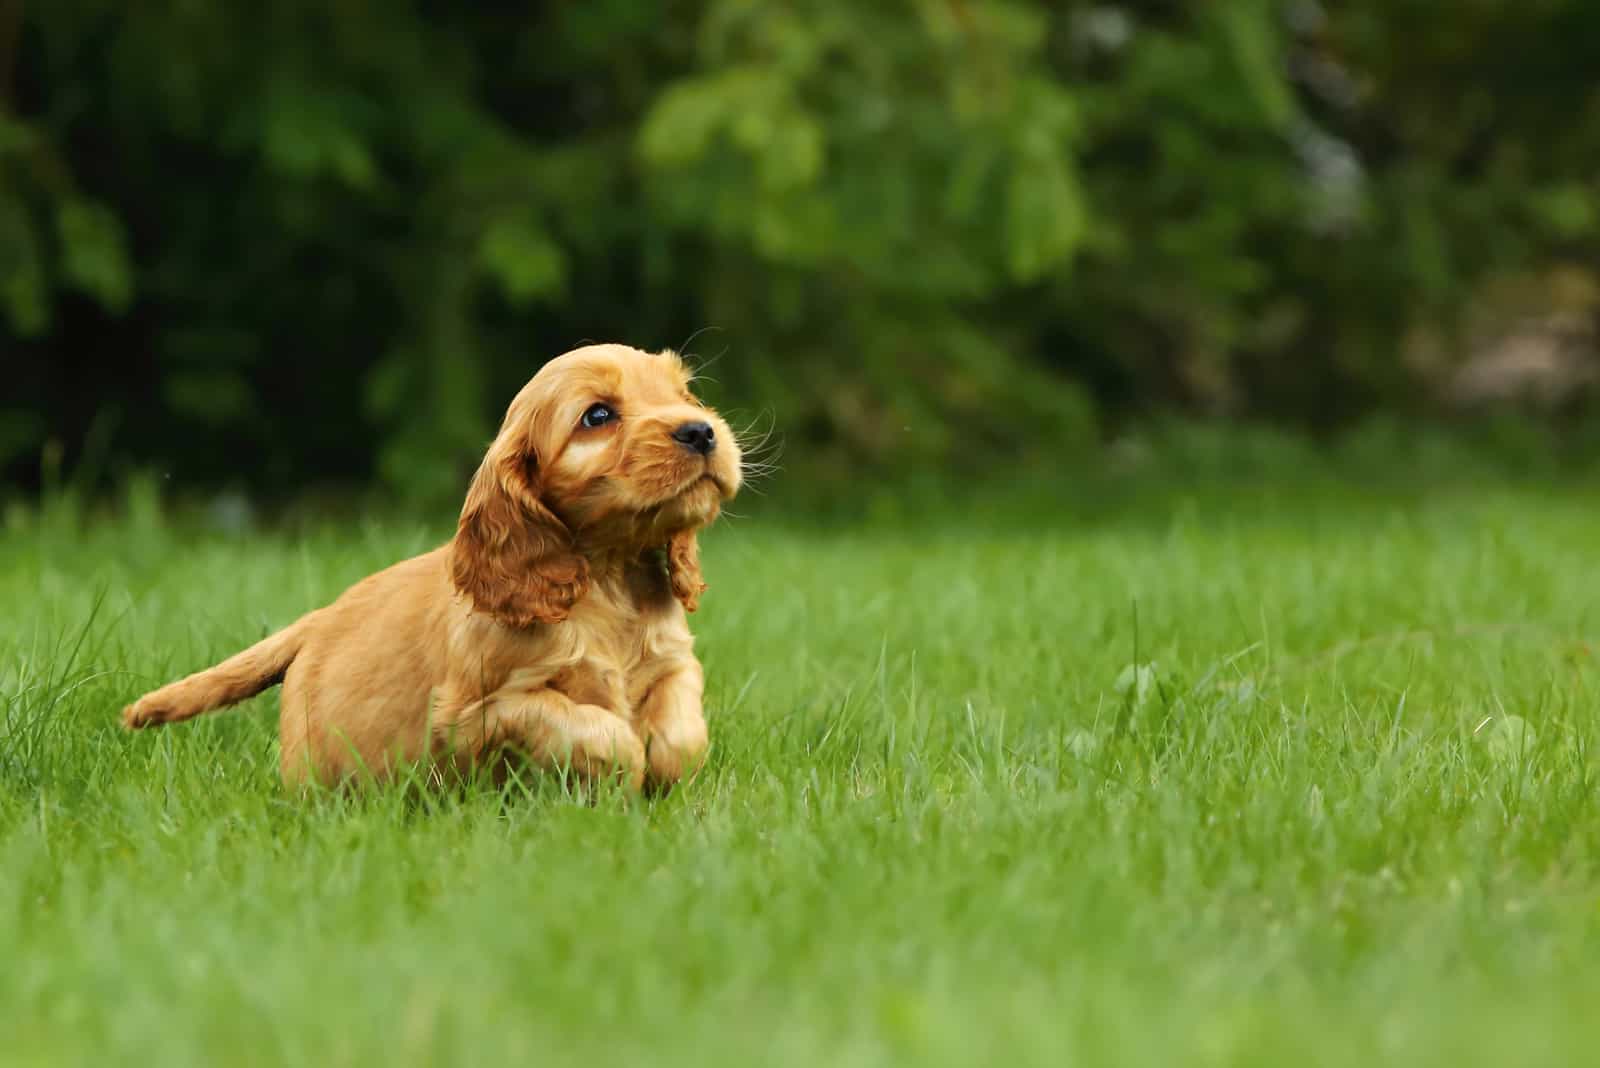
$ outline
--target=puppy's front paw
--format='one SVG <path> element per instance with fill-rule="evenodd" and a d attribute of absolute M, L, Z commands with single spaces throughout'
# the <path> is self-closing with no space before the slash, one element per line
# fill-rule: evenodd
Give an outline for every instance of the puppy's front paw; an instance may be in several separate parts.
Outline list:
<path fill-rule="evenodd" d="M 125 707 L 122 712 L 122 723 L 126 729 L 135 730 L 158 725 L 169 721 L 169 711 L 147 697 Z"/>
<path fill-rule="evenodd" d="M 693 778 L 703 766 L 708 748 L 708 739 L 704 721 L 697 720 L 675 725 L 671 731 L 657 731 L 649 735 L 645 745 L 647 761 L 646 785 L 654 792 L 664 792 L 680 781 Z"/>
<path fill-rule="evenodd" d="M 593 737 L 584 739 L 572 754 L 574 766 L 584 778 L 592 782 L 616 776 L 632 792 L 640 791 L 645 774 L 646 759 L 643 743 L 627 723 L 614 716 L 615 723 L 609 723 Z"/>

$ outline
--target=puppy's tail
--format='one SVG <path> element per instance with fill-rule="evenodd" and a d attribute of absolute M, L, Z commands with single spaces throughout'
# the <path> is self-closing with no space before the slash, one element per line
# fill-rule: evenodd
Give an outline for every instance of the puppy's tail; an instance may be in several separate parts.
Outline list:
<path fill-rule="evenodd" d="M 253 646 L 214 666 L 186 677 L 145 695 L 122 711 L 123 724 L 130 729 L 138 729 L 186 720 L 210 711 L 235 704 L 280 683 L 303 646 L 311 621 L 316 613 L 311 613 Z"/>

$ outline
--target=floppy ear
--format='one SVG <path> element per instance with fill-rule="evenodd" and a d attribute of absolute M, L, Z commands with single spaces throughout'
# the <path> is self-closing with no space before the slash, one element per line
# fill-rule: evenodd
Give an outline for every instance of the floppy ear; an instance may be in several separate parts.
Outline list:
<path fill-rule="evenodd" d="M 700 595 L 708 588 L 703 581 L 700 565 L 697 532 L 690 530 L 673 535 L 667 544 L 667 559 L 671 588 L 674 595 L 691 614 L 697 610 Z"/>
<path fill-rule="evenodd" d="M 574 551 L 570 532 L 539 498 L 530 480 L 534 461 L 496 443 L 485 458 L 472 481 L 450 549 L 450 569 L 454 587 L 471 599 L 475 607 L 514 627 L 560 623 L 589 588 L 588 562 Z"/>

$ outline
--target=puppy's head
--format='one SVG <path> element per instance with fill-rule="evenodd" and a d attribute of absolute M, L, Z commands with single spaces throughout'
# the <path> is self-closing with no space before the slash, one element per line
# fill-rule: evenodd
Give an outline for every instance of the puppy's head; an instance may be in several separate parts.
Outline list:
<path fill-rule="evenodd" d="M 514 626 L 561 622 L 588 588 L 590 556 L 666 548 L 674 594 L 693 612 L 702 589 L 695 536 L 738 491 L 741 481 L 741 453 L 726 422 L 692 395 L 688 370 L 675 352 L 648 353 L 621 345 L 594 345 L 570 352 L 547 363 L 515 398 L 470 487 L 451 550 L 452 581 L 479 608 Z"/>

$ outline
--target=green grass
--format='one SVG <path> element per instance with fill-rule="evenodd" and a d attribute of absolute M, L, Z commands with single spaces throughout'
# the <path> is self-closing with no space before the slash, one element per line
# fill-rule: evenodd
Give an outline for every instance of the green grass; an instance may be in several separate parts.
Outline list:
<path fill-rule="evenodd" d="M 6 1063 L 411 1065 L 437 1063 L 1286 1065 L 1571 1065 L 1590 1061 L 1600 1032 L 1600 817 L 1596 816 L 1600 513 L 1592 490 L 1497 482 L 1424 494 L 1365 494 L 1338 482 L 1147 494 L 1113 507 L 983 512 L 831 528 L 767 517 L 729 524 L 706 539 L 709 596 L 695 621 L 708 674 L 714 757 L 698 783 L 660 802 L 579 804 L 551 781 L 411 803 L 396 791 L 356 800 L 291 800 L 275 781 L 275 696 L 169 731 L 127 737 L 114 726 L 117 708 L 145 687 L 222 657 L 441 533 L 406 523 L 328 524 L 240 538 L 164 522 L 148 502 L 85 525 L 69 507 L 10 512 L 0 547 L 0 1006 Z"/>

